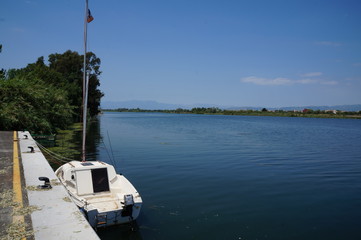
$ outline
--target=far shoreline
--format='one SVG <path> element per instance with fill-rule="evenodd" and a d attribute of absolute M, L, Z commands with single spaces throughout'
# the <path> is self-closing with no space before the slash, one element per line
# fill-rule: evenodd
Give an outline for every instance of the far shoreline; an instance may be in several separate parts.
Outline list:
<path fill-rule="evenodd" d="M 304 109 L 300 111 L 292 110 L 294 111 L 276 110 L 267 110 L 265 107 L 261 110 L 225 110 L 217 108 L 203 108 L 183 109 L 179 108 L 174 110 L 154 110 L 135 108 L 130 109 L 126 108 L 118 108 L 116 109 L 102 109 L 101 112 L 137 112 L 150 113 L 154 112 L 163 113 L 186 114 L 195 114 L 218 115 L 227 115 L 250 116 L 259 116 L 282 117 L 291 117 L 314 118 L 325 118 L 348 119 L 361 119 L 361 111 L 350 111 L 328 110 L 320 110 Z"/>

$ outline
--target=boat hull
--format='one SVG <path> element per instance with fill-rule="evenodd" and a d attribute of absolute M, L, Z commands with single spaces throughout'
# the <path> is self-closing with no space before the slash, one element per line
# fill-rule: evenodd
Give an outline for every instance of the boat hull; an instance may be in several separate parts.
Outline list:
<path fill-rule="evenodd" d="M 131 183 L 122 175 L 116 173 L 114 167 L 106 163 L 97 161 L 83 162 L 73 161 L 63 165 L 55 171 L 57 176 L 68 192 L 71 199 L 79 208 L 93 228 L 105 227 L 118 224 L 122 224 L 134 221 L 139 216 L 141 208 L 142 202 L 140 195 Z"/>
<path fill-rule="evenodd" d="M 124 214 L 124 209 L 115 210 L 113 211 L 103 212 L 99 212 L 95 209 L 89 211 L 83 208 L 80 208 L 82 212 L 83 212 L 89 223 L 95 229 L 103 227 L 108 227 L 113 225 L 124 224 L 131 222 L 135 220 L 136 220 L 140 213 L 141 205 L 142 204 L 134 204 L 134 206 L 132 206 L 132 212 L 129 216 L 129 214 Z"/>

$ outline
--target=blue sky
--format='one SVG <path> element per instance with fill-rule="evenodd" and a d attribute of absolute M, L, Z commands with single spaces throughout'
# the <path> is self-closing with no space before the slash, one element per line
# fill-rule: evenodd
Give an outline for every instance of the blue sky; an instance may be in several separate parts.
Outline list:
<path fill-rule="evenodd" d="M 89 6 L 95 19 L 89 25 L 88 46 L 101 60 L 101 89 L 105 94 L 104 101 L 150 100 L 172 104 L 211 104 L 227 106 L 280 107 L 287 106 L 361 104 L 361 1 L 357 0 L 301 0 L 268 1 L 216 0 L 110 0 L 105 1 L 89 0 Z M 0 11 L 0 43 L 4 46 L 0 58 L 0 68 L 21 68 L 43 56 L 47 59 L 50 53 L 62 53 L 68 49 L 83 53 L 83 31 L 84 1 L 76 0 L 2 0 Z"/>

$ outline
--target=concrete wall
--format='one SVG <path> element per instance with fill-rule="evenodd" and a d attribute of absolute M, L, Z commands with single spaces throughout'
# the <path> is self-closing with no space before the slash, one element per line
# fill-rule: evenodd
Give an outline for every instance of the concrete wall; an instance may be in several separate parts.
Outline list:
<path fill-rule="evenodd" d="M 39 210 L 34 211 L 31 215 L 31 218 L 34 231 L 35 239 L 82 239 L 91 240 L 99 238 L 91 226 L 90 226 L 77 207 L 71 200 L 66 190 L 56 177 L 54 172 L 31 136 L 29 132 L 18 132 L 18 136 L 20 148 L 19 150 L 22 161 L 27 192 L 30 206 L 36 206 Z M 52 188 L 48 190 L 38 190 L 36 186 L 44 184 L 38 178 L 40 177 L 48 177 L 51 181 Z M 35 152 L 31 154 L 29 146 L 34 148 Z M 26 139 L 25 134 L 28 138 Z"/>

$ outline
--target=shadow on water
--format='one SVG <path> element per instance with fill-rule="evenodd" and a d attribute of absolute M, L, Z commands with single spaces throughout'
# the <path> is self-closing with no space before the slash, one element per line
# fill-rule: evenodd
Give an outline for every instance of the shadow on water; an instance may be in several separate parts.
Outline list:
<path fill-rule="evenodd" d="M 118 225 L 101 229 L 100 228 L 97 232 L 98 236 L 102 239 L 112 239 L 133 240 L 141 240 L 143 239 L 138 225 L 136 221 L 133 222 L 128 224 L 126 224 Z"/>
<path fill-rule="evenodd" d="M 96 118 L 92 120 L 93 121 L 88 122 L 86 138 L 86 156 L 87 160 L 92 161 L 99 160 L 98 157 L 99 156 L 98 147 L 101 143 L 102 142 L 102 138 L 100 128 L 100 123 L 101 121 L 99 117 Z M 81 143 L 82 136 L 80 135 L 79 137 Z M 81 146 L 80 144 L 80 148 L 81 150 Z"/>
<path fill-rule="evenodd" d="M 52 168 L 56 169 L 66 162 L 72 160 L 76 160 L 80 161 L 82 158 L 82 123 L 74 123 L 69 129 L 65 130 L 60 130 L 56 136 L 55 141 L 49 144 L 43 141 L 37 141 L 53 153 L 49 154 L 43 151 L 44 154 L 48 160 Z M 86 143 L 86 159 L 90 161 L 98 160 L 98 147 L 101 141 L 102 137 L 100 133 L 100 118 L 95 118 L 88 122 L 87 128 Z"/>

